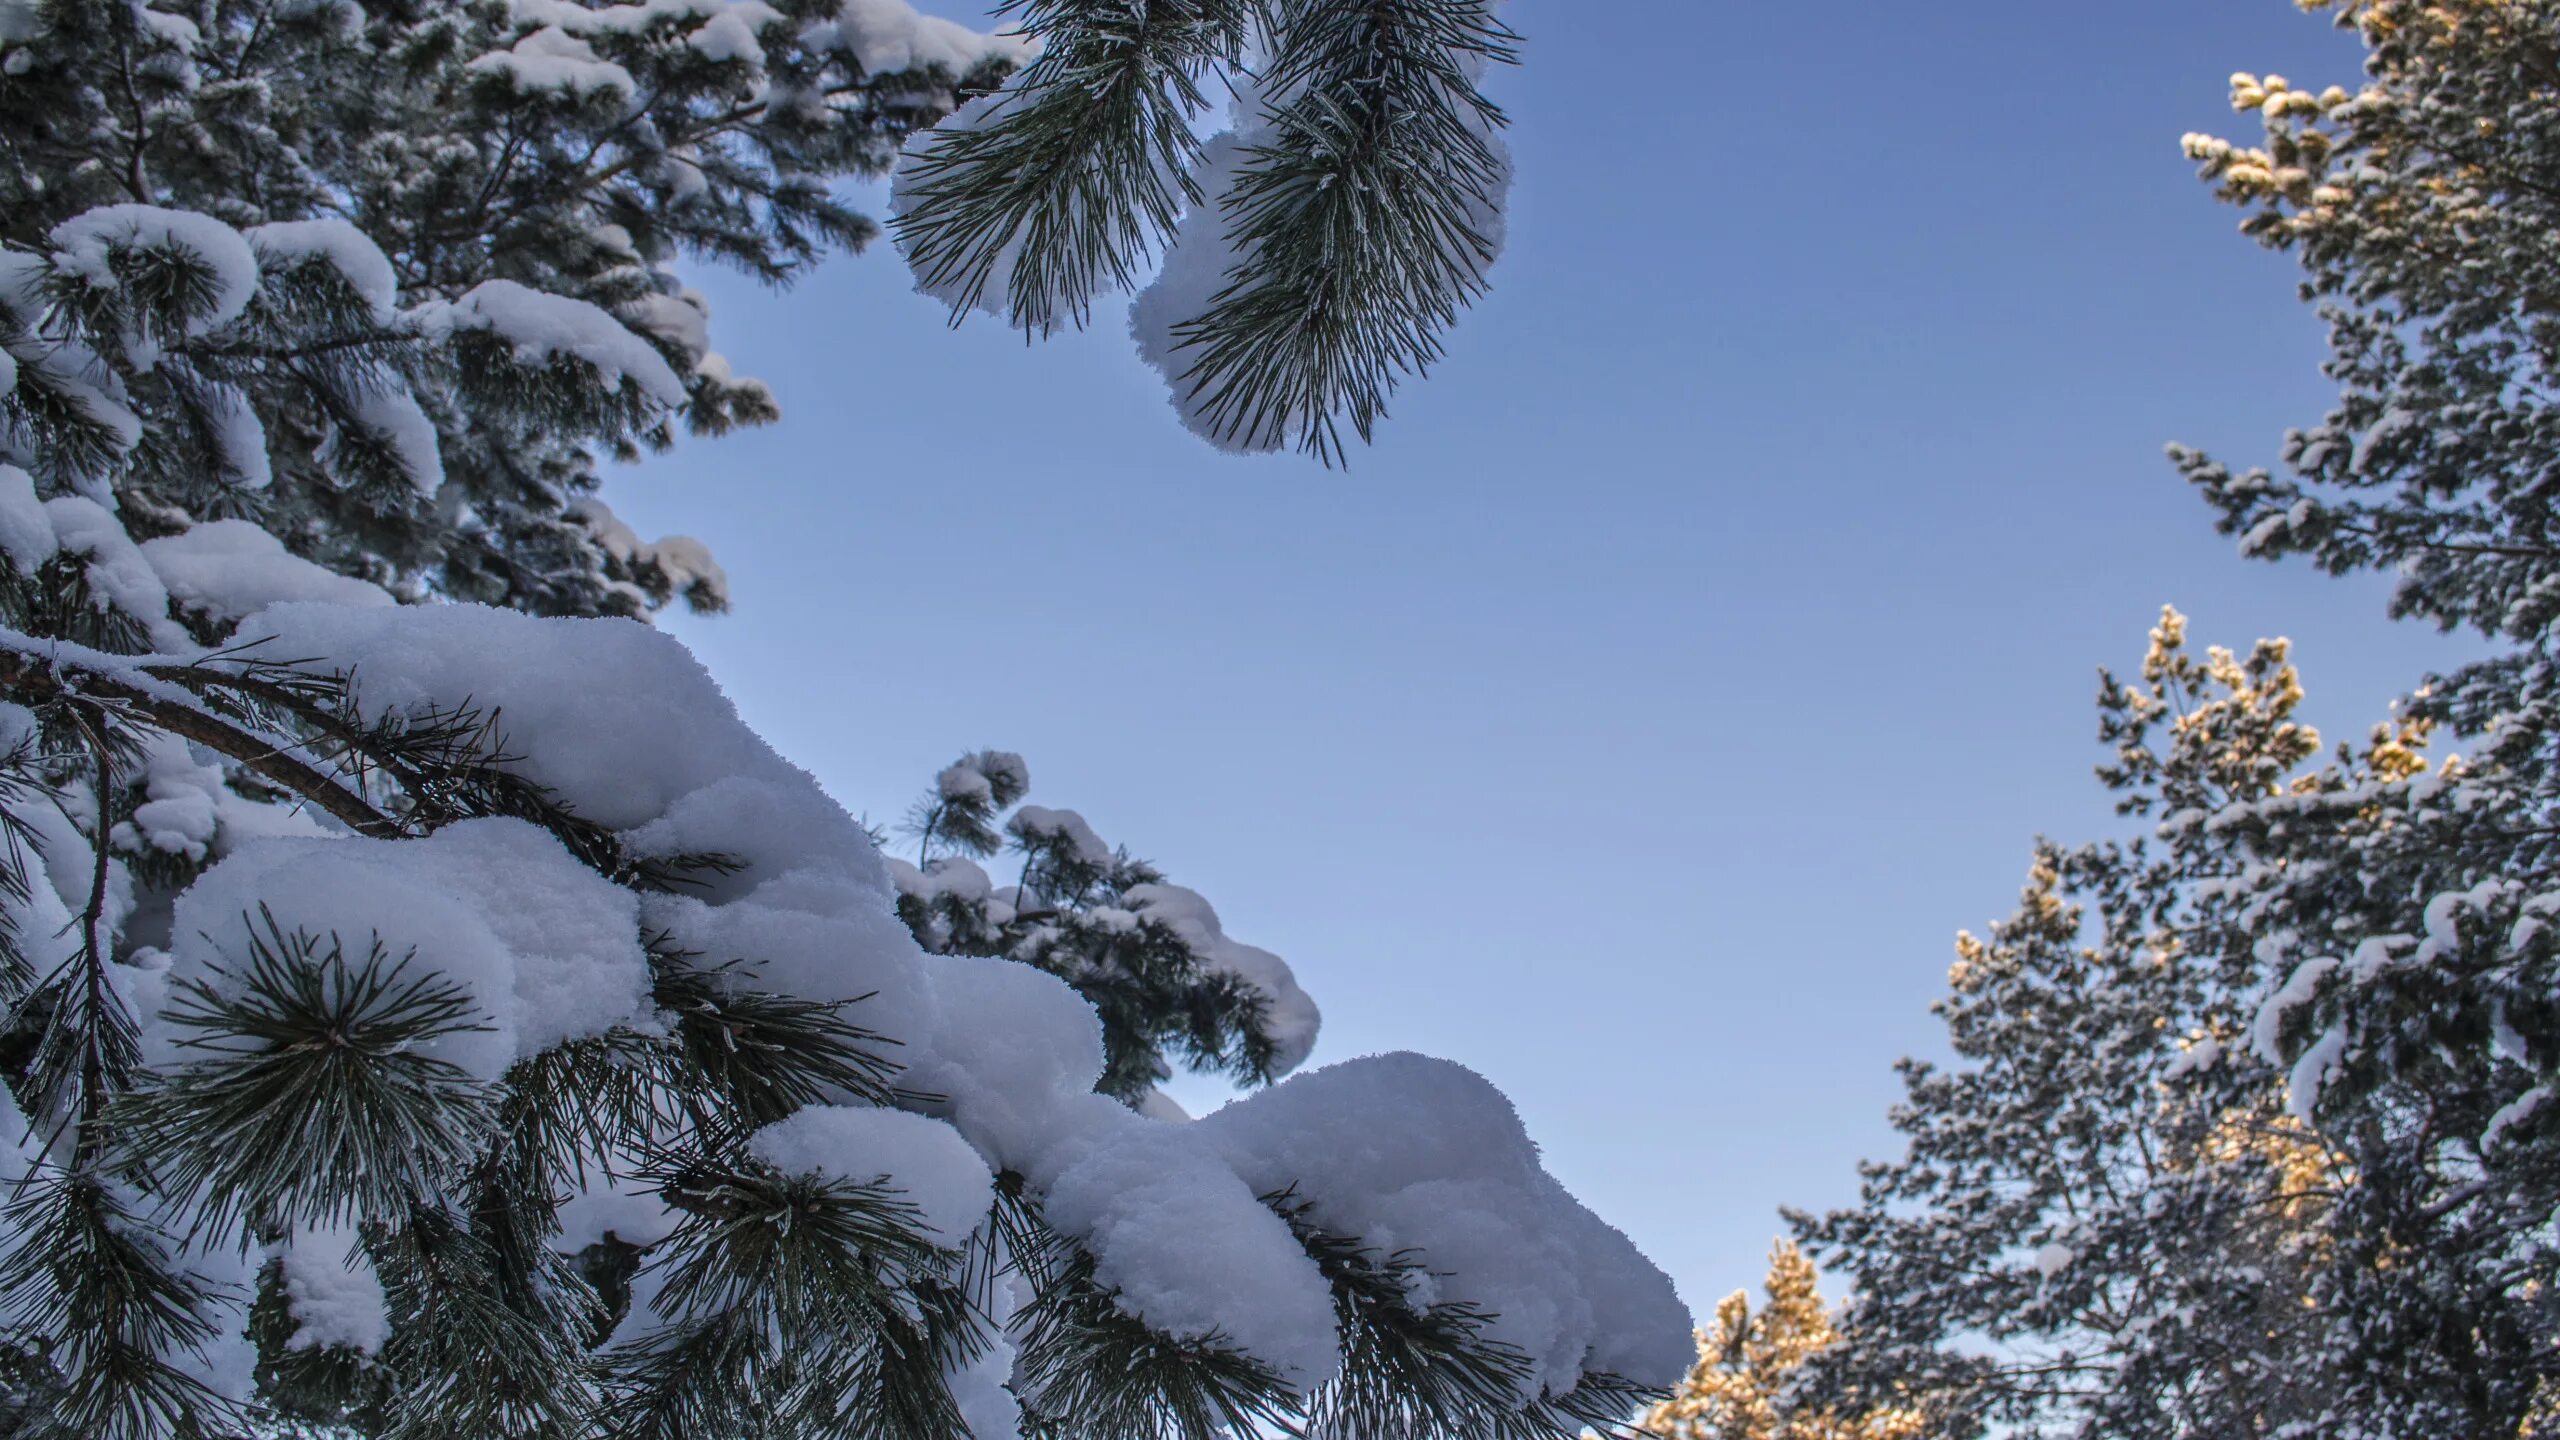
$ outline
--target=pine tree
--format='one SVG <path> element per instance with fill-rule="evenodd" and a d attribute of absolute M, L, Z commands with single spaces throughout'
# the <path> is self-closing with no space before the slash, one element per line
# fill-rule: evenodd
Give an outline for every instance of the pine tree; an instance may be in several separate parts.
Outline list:
<path fill-rule="evenodd" d="M 598 458 L 764 415 L 761 392 L 712 356 L 672 266 L 709 257 L 779 280 L 864 229 L 824 181 L 885 168 L 904 135 L 1003 74 L 1021 51 L 876 1 L 786 11 L 754 3 L 100 6 L 0 0 L 0 724 L 0 1435 L 111 1440 L 317 1432 L 385 1437 L 1205 1436 L 1254 1430 L 1527 1437 L 1615 1425 L 1679 1370 L 1686 1317 L 1659 1272 L 1554 1184 L 1500 1094 L 1454 1065 L 1390 1055 L 1299 1076 L 1194 1124 L 1168 1124 L 1119 1104 L 1175 1050 L 1257 1080 L 1288 1070 L 1314 1019 L 1282 965 L 1225 939 L 1209 909 L 1117 853 L 1093 876 L 1089 830 L 1067 813 L 1017 807 L 1008 826 L 1035 866 L 1015 893 L 1067 918 L 1025 953 L 917 945 L 872 838 L 746 729 L 682 648 L 647 626 L 585 616 L 721 595 L 697 547 L 640 543 L 589 495 Z M 922 857 L 946 873 L 965 806 L 944 806 Z M 1127 1001 L 1107 1022 L 1061 978 Z M 1141 950 L 1110 949 L 1112 914 L 1130 914 Z"/>
<path fill-rule="evenodd" d="M 2151 834 L 2076 848 L 2039 844 L 2019 909 L 1981 938 L 1959 935 L 1944 1016 L 1957 1067 L 1903 1061 L 1907 1098 L 1893 1118 L 1910 1147 L 1901 1161 L 1867 1165 L 1858 1208 L 1794 1221 L 1806 1241 L 1856 1287 L 1839 1346 L 1812 1366 L 1831 1390 L 1903 1386 L 1932 1415 L 1932 1433 L 2165 1437 L 2284 1434 L 2325 1414 L 2340 1357 L 2330 1315 L 2311 1300 L 2326 1210 L 2349 1170 L 2286 1106 L 2281 1073 L 2250 1049 L 2248 1030 L 2267 977 L 2240 892 L 2258 862 L 2224 822 L 2235 808 L 2332 780 L 2304 770 L 2321 743 L 2295 716 L 2303 693 L 2283 642 L 2262 642 L 2249 656 L 2188 650 L 2183 616 L 2165 611 L 2136 685 L 2101 677 L 2101 735 L 2114 754 L 2103 775 L 2124 814 L 2147 821 Z M 2419 733 L 2403 728 L 2343 757 L 2335 784 L 2400 772 Z"/>
<path fill-rule="evenodd" d="M 2163 691 L 2165 628 L 2142 688 L 2104 698 L 2110 784 L 2151 833 L 2120 845 L 2043 851 L 2024 907 L 1985 942 L 1965 945 L 1947 1011 L 1962 1069 L 1909 1065 L 1908 1158 L 1869 1169 L 1863 1206 L 1802 1225 L 1860 1286 L 1840 1349 L 1815 1363 L 1835 1383 L 1877 1373 L 1915 1378 L 1954 1426 L 1989 1423 L 2019 1434 L 2505 1436 L 2547 1431 L 2555 1420 L 2554 1213 L 2560 1206 L 2560 1116 L 2548 1104 L 2560 1055 L 2550 877 L 2560 784 L 2552 742 L 2554 592 L 2552 315 L 2560 11 L 2501 0 L 2319 2 L 2369 50 L 2363 87 L 2304 90 L 2277 76 L 2234 75 L 2233 106 L 2262 118 L 2261 145 L 2190 135 L 2185 148 L 2262 243 L 2297 255 L 2329 330 L 2337 406 L 2284 443 L 2284 472 L 2238 471 L 2184 447 L 2171 453 L 2248 555 L 2396 575 L 2395 613 L 2488 636 L 2499 653 L 2418 686 L 2392 722 L 2313 769 L 2308 735 L 2282 739 L 2296 691 L 2277 652 L 2204 666 L 2208 690 Z"/>
<path fill-rule="evenodd" d="M 1003 77 L 1021 48 L 917 17 L 898 0 L 738 5 L 712 0 L 618 6 L 239 0 L 148 7 L 95 0 L 7 0 L 0 41 L 0 245 L 40 255 L 57 227 L 110 205 L 171 206 L 257 231 L 266 254 L 362 259 L 291 347 L 270 332 L 168 337 L 166 365 L 138 365 L 119 401 L 143 424 L 145 442 L 111 482 L 140 539 L 231 516 L 258 521 L 298 554 L 411 599 L 439 595 L 562 614 L 648 611 L 680 594 L 699 609 L 725 604 L 725 579 L 695 541 L 641 542 L 595 497 L 599 461 L 775 418 L 772 396 L 709 349 L 706 307 L 675 267 L 705 259 L 785 284 L 832 248 L 859 248 L 877 228 L 831 193 L 832 178 L 884 173 L 905 137 Z M 550 319 L 600 306 L 629 338 L 587 326 L 590 341 L 620 354 L 620 385 L 600 393 L 518 336 L 494 337 L 471 317 L 499 305 Z"/>
<path fill-rule="evenodd" d="M 1835 1410 L 1798 1405 L 1790 1389 L 1805 1361 L 1838 1341 L 1831 1314 L 1818 1292 L 1815 1268 L 1794 1243 L 1782 1240 L 1774 1247 L 1764 1288 L 1769 1302 L 1755 1314 L 1747 1291 L 1737 1291 L 1719 1303 L 1711 1327 L 1699 1333 L 1699 1359 L 1674 1395 L 1650 1411 L 1642 1428 L 1662 1440 L 1918 1440 L 1925 1432 L 1920 1411 L 1891 1403 L 1844 1418 Z"/>
<path fill-rule="evenodd" d="M 2309 95 L 2277 77 L 2234 76 L 2233 104 L 2261 116 L 2266 136 L 2255 148 L 2191 136 L 2188 148 L 2261 242 L 2296 255 L 2327 322 L 2339 401 L 2321 423 L 2287 437 L 2282 475 L 2230 469 L 2189 449 L 2175 457 L 2249 555 L 2306 556 L 2332 573 L 2372 568 L 2396 575 L 2395 612 L 2498 641 L 2496 656 L 2430 680 L 2413 695 L 2411 719 L 2448 730 L 2462 751 L 2454 762 L 2268 802 L 2234 821 L 2269 834 L 2268 865 L 2252 877 L 2252 922 L 2285 977 L 2258 1022 L 2263 1047 L 2286 1063 L 2294 1102 L 2351 1161 L 2359 1178 L 2332 1224 L 2340 1250 L 2319 1301 L 2358 1318 L 2349 1404 L 2390 1434 L 2509 1433 L 2552 1393 L 2556 1248 L 2547 1220 L 2560 1203 L 2560 1117 L 2545 1105 L 2560 1056 L 2552 937 L 2543 934 L 2560 777 L 2552 746 L 2552 604 L 2560 563 L 2547 476 L 2560 453 L 2552 428 L 2554 221 L 2560 219 L 2560 103 L 2545 80 L 2560 53 L 2560 15 L 2541 5 L 2362 3 L 2329 7 L 2368 44 L 2367 83 Z"/>

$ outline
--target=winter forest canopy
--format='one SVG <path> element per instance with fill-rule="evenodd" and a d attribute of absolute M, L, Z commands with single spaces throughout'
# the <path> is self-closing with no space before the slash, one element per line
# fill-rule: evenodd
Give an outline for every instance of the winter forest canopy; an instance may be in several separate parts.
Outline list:
<path fill-rule="evenodd" d="M 1056 337 L 1125 298 L 1131 341 L 1202 448 L 1345 462 L 1491 281 L 1512 174 L 1498 77 L 1527 51 L 1492 0 L 1021 0 L 976 29 L 887 0 L 0 0 L 0 1435 L 158 1440 L 341 1437 L 1534 1440 L 1637 1428 L 1675 1440 L 2525 1436 L 2560 1428 L 2560 1079 L 2551 514 L 2560 7 L 2537 0 L 2303 0 L 2366 54 L 2356 88 L 2234 74 L 2231 103 L 2260 133 L 2183 144 L 2248 236 L 2295 261 L 2327 336 L 2334 407 L 2257 470 L 2178 446 L 2170 458 L 2244 556 L 2392 577 L 2395 614 L 2486 638 L 2490 658 L 2423 677 L 2358 740 L 2323 740 L 2286 641 L 2201 646 L 2173 607 L 2097 701 L 2115 838 L 2036 845 L 2018 910 L 1958 948 L 1938 1010 L 1950 1058 L 1902 1062 L 1901 1157 L 1864 1166 L 1856 1204 L 1790 1214 L 1762 1304 L 1728 1298 L 1699 1333 L 1663 1271 L 1555 1179 L 1504 1094 L 1464 1065 L 1401 1052 L 1320 1063 L 1320 1011 L 1286 959 L 1233 937 L 1213 901 L 1034 789 L 1022 754 L 963 750 L 893 824 L 859 820 L 759 736 L 658 616 L 729 608 L 729 575 L 698 540 L 645 537 L 603 498 L 608 467 L 784 420 L 773 391 L 716 351 L 700 276 L 722 266 L 779 287 L 875 240 L 954 321 Z M 1244 1093 L 1194 1120 L 1162 1088 L 1199 1073 Z"/>
<path fill-rule="evenodd" d="M 1459 1065 L 1391 1054 L 1305 1072 L 1318 1012 L 1278 956 L 1229 938 L 1210 902 L 1028 793 L 1021 756 L 970 752 L 935 776 L 900 858 L 755 735 L 652 611 L 726 606 L 725 574 L 699 543 L 641 538 L 597 497 L 600 464 L 778 418 L 770 392 L 721 358 L 683 267 L 724 263 L 778 284 L 876 234 L 833 183 L 895 172 L 901 244 L 926 290 L 1043 334 L 1144 277 L 1142 343 L 1190 425 L 1224 446 L 1338 453 L 1483 281 L 1506 168 L 1478 76 L 1510 46 L 1487 4 L 1031 6 L 988 35 L 883 0 L 160 4 L 4 0 L 0 21 L 0 1004 L 0 1426 L 19 1436 L 1206 1436 L 1287 1426 L 1323 1434 L 1558 1435 L 1617 1422 L 1682 1365 L 1687 1315 L 1659 1270 L 1550 1178 L 1504 1097 Z M 1153 1093 L 1178 1062 L 1264 1089 L 1195 1123 Z M 1213 81 L 1235 131 L 1204 143 Z M 1022 859 L 1009 886 L 980 865 L 1003 848 Z"/>

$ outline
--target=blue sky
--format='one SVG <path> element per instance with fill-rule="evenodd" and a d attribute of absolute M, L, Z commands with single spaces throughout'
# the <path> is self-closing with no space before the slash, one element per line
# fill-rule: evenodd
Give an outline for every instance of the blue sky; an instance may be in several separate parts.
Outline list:
<path fill-rule="evenodd" d="M 2094 667 L 2134 665 L 2159 604 L 2176 600 L 2203 642 L 2293 636 L 2318 722 L 2356 732 L 2459 643 L 2385 619 L 2381 586 L 2240 561 L 2160 456 L 2173 438 L 2254 463 L 2323 408 L 2319 333 L 2288 264 L 2239 238 L 2176 149 L 2184 130 L 2246 131 L 2223 101 L 2234 68 L 2352 84 L 2354 51 L 2286 0 L 1876 6 L 1517 0 L 1526 65 L 1494 82 L 1513 119 L 1519 181 L 1495 291 L 1348 471 L 1216 455 L 1181 431 L 1110 310 L 1087 332 L 1033 347 L 984 322 L 951 331 L 887 249 L 836 260 L 786 296 L 711 273 L 716 346 L 780 393 L 784 422 L 618 473 L 607 496 L 639 529 L 704 537 L 735 577 L 736 614 L 671 622 L 766 734 L 856 811 L 889 820 L 957 752 L 989 744 L 1026 753 L 1038 802 L 1067 807 L 1213 899 L 1234 935 L 1282 952 L 1327 1011 L 1318 1061 L 1407 1047 L 1464 1060 L 1512 1094 L 1559 1175 L 1672 1271 L 1694 1308 L 1759 1277 L 1780 1207 L 1848 1203 L 1859 1157 L 1888 1154 L 1896 1056 L 1933 1053 L 1951 934 L 2007 911 L 2036 833 L 2085 839 L 2110 824 L 2092 767 Z"/>

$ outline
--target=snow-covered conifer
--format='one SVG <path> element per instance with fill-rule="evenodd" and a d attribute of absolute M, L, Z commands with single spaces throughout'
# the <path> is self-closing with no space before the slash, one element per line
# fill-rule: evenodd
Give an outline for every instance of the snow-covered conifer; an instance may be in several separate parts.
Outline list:
<path fill-rule="evenodd" d="M 1539 1436 L 1616 1423 L 1681 1368 L 1687 1317 L 1660 1272 L 1548 1177 L 1507 1102 L 1475 1074 L 1415 1055 L 1372 1057 L 1296 1076 L 1195 1123 L 1133 1111 L 1106 1024 L 1042 954 L 927 953 L 900 918 L 900 888 L 867 832 L 751 732 L 679 644 L 631 618 L 534 615 L 457 601 L 482 592 L 537 610 L 639 609 L 718 574 L 695 550 L 641 543 L 581 494 L 594 447 L 647 443 L 727 381 L 601 278 L 729 242 L 659 213 L 700 169 L 784 267 L 832 204 L 787 151 L 877 99 L 894 133 L 987 43 L 925 24 L 894 48 L 871 23 L 911 14 L 862 0 L 827 24 L 754 6 L 518 4 L 442 11 L 0 9 L 0 138 L 44 151 L 14 173 L 50 220 L 0 222 L 0 1336 L 0 1432 L 33 1440 L 236 1436 L 296 1425 L 370 1437 L 1206 1436 L 1284 1424 L 1322 1435 Z M 1019 892 L 1092 923 L 1116 906 L 1237 985 L 1222 1044 L 1274 1076 L 1294 985 L 1225 937 L 1197 896 L 1144 880 L 1071 813 L 1021 805 L 1021 762 L 982 754 L 943 784 L 933 862 L 1004 827 L 1037 863 Z M 377 153 L 412 184 L 415 143 L 486 185 L 525 243 L 369 231 L 334 208 L 430 225 L 474 185 L 408 209 L 366 210 L 347 165 Z M 222 101 L 237 118 L 297 83 L 349 87 L 340 126 L 204 135 L 217 83 L 275 43 L 301 59 Z M 738 127 L 786 101 L 816 108 L 739 151 L 666 148 L 713 67 L 764 67 Z M 587 267 L 521 174 L 567 156 L 619 261 Z M 440 140 L 428 97 L 523 117 L 515 159 Z M 199 166 L 203 208 L 118 198 Z M 797 87 L 815 71 L 853 77 L 834 99 Z"/>
<path fill-rule="evenodd" d="M 2165 612 L 2137 684 L 2101 678 L 2101 728 L 2119 808 L 2151 831 L 2131 840 L 2071 848 L 2039 844 L 2021 907 L 1982 938 L 1959 935 L 1944 1016 L 1956 1063 L 1902 1062 L 1907 1097 L 1893 1117 L 1910 1148 L 1899 1161 L 1866 1165 L 1860 1206 L 1796 1223 L 1817 1254 L 1855 1288 L 1836 1348 L 1815 1358 L 1810 1372 L 1834 1393 L 1907 1394 L 1946 1433 L 1974 1433 L 1983 1423 L 2024 1435 L 2158 1437 L 2280 1433 L 2328 1413 L 2343 1352 L 2330 1313 L 2308 1304 L 2319 1206 L 2343 1165 L 2284 1104 L 2283 1077 L 2250 1048 L 2247 1031 L 2268 973 L 2244 920 L 2250 857 L 2215 818 L 2289 789 L 2321 741 L 2294 717 L 2303 692 L 2281 641 L 2244 656 L 2188 649 L 2183 616 Z"/>
<path fill-rule="evenodd" d="M 1023 58 L 1022 45 L 917 15 L 900 0 L 682 0 L 591 7 L 563 0 L 367 5 L 341 0 L 220 0 L 147 6 L 122 0 L 8 0 L 0 13 L 0 235 L 12 267 L 61 252 L 101 283 L 120 205 L 194 211 L 239 232 L 265 274 L 308 273 L 292 345 L 267 315 L 213 334 L 150 333 L 126 405 L 144 441 L 111 478 L 140 539 L 235 515 L 258 521 L 300 555 L 411 598 L 432 594 L 559 614 L 648 611 L 680 595 L 700 609 L 725 604 L 724 578 L 694 541 L 641 542 L 595 498 L 598 461 L 774 418 L 772 396 L 710 349 L 706 306 L 677 268 L 698 259 L 785 283 L 831 248 L 859 248 L 876 228 L 833 193 L 832 180 L 884 172 L 904 141 Z M 252 259 L 236 242 L 220 259 L 236 279 Z M 48 392 L 21 389 L 20 412 Z M 66 245 L 61 225 L 91 229 Z"/>

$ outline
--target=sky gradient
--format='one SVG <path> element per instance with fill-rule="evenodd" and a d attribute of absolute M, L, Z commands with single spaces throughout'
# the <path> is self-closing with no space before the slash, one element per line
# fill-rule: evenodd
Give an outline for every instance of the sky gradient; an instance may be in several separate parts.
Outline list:
<path fill-rule="evenodd" d="M 855 812 L 890 821 L 955 754 L 989 744 L 1027 755 L 1036 802 L 1069 808 L 1215 902 L 1233 935 L 1284 954 L 1327 1013 L 1316 1062 L 1409 1047 L 1465 1061 L 1511 1093 L 1558 1176 L 1670 1270 L 1694 1309 L 1759 1278 L 1780 1207 L 1849 1203 L 1860 1157 L 1890 1154 L 1895 1057 L 1935 1053 L 1950 937 L 2011 907 L 2036 833 L 2091 839 L 2112 824 L 2092 769 L 2094 667 L 2133 668 L 2164 600 L 2189 611 L 2198 643 L 2293 636 L 2317 721 L 2342 736 L 2467 646 L 2386 618 L 2383 586 L 2242 561 L 2160 455 L 2176 439 L 2254 464 L 2324 408 L 2320 334 L 2285 261 L 2241 238 L 2177 151 L 2182 131 L 2255 134 L 2223 101 L 2234 68 L 2352 85 L 2354 50 L 2287 0 L 1855 6 L 1517 0 L 1525 65 L 1498 77 L 1520 176 L 1495 290 L 1348 470 L 1219 456 L 1181 431 L 1110 308 L 1090 331 L 1031 347 L 981 318 L 952 332 L 887 247 L 834 261 L 786 296 L 710 272 L 714 346 L 779 392 L 784 421 L 616 473 L 606 498 L 641 531 L 703 537 L 734 577 L 736 614 L 671 620 L 762 731 Z"/>

